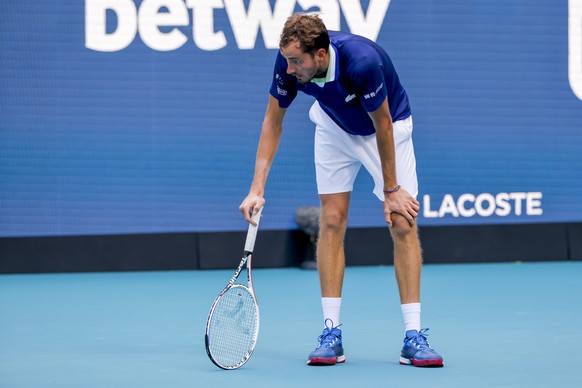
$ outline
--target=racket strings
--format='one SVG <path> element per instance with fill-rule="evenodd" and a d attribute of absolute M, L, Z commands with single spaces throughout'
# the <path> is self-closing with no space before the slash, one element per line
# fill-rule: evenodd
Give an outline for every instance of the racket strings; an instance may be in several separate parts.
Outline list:
<path fill-rule="evenodd" d="M 223 366 L 228 367 L 233 367 L 246 360 L 252 351 L 256 340 L 256 332 L 258 328 L 258 312 L 256 304 L 251 294 L 247 288 L 243 286 L 234 286 L 227 291 L 219 300 L 213 312 L 208 334 L 209 338 L 209 349 L 214 360 Z"/>

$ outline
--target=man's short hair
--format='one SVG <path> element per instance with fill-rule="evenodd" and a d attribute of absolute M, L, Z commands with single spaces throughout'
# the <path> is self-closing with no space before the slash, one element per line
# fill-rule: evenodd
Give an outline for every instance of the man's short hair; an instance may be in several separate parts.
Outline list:
<path fill-rule="evenodd" d="M 328 50 L 330 42 L 328 31 L 325 25 L 318 15 L 310 14 L 296 14 L 289 17 L 286 22 L 281 33 L 280 38 L 279 47 L 281 48 L 286 46 L 293 41 L 297 41 L 304 53 L 314 54 L 321 48 Z"/>

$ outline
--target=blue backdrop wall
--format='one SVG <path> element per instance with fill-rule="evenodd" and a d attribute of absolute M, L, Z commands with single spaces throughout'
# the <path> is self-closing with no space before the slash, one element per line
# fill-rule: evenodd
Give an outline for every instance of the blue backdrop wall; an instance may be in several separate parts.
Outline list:
<path fill-rule="evenodd" d="M 0 8 L 0 237 L 223 231 L 242 231 L 247 227 L 237 210 L 252 180 L 254 158 L 267 98 L 280 28 L 288 15 L 301 10 L 321 12 L 329 28 L 363 34 L 377 41 L 389 52 L 411 97 L 422 209 L 419 225 L 516 224 L 515 223 L 582 222 L 582 0 L 467 0 L 461 1 L 391 0 L 277 0 L 143 0 L 38 1 L 1 2 Z M 297 206 L 318 204 L 312 155 L 313 127 L 306 116 L 312 99 L 301 95 L 288 111 L 281 145 L 266 188 L 268 207 L 261 227 L 273 230 L 295 229 L 293 215 Z M 372 194 L 372 179 L 361 173 L 353 197 L 350 227 L 385 226 L 379 202 Z"/>

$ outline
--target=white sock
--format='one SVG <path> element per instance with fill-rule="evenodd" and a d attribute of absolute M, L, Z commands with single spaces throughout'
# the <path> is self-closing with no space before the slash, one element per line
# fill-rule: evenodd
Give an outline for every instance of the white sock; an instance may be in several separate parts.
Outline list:
<path fill-rule="evenodd" d="M 407 304 L 401 304 L 401 308 L 405 327 L 405 331 L 411 330 L 415 330 L 420 331 L 421 327 L 420 319 L 421 311 L 421 303 L 409 303 Z"/>
<path fill-rule="evenodd" d="M 325 321 L 329 318 L 332 322 L 332 327 L 337 327 L 340 323 L 340 317 L 341 297 L 337 298 L 326 297 L 322 297 L 321 300 L 323 313 L 324 325 L 325 327 Z"/>

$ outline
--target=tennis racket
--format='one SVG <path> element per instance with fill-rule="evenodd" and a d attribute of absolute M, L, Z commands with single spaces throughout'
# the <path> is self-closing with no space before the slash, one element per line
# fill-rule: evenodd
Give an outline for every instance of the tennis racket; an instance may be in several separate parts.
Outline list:
<path fill-rule="evenodd" d="M 252 282 L 251 266 L 252 254 L 254 248 L 262 207 L 252 218 L 257 225 L 249 224 L 243 256 L 238 267 L 230 281 L 217 297 L 210 310 L 206 326 L 205 343 L 207 353 L 211 361 L 220 368 L 229 370 L 239 368 L 247 362 L 255 347 L 259 330 L 259 309 Z M 239 276 L 246 266 L 247 285 L 237 282 Z"/>

